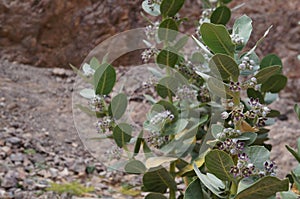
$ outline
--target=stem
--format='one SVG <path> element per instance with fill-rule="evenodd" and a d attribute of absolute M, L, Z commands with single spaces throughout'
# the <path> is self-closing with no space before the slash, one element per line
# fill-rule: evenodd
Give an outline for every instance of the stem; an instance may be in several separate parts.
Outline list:
<path fill-rule="evenodd" d="M 176 162 L 174 161 L 170 163 L 170 172 L 173 177 L 175 177 L 175 167 L 176 169 L 175 165 L 176 167 Z M 176 191 L 175 190 L 170 188 L 170 192 L 169 199 L 176 199 Z"/>
<path fill-rule="evenodd" d="M 236 195 L 237 191 L 237 185 L 233 180 L 230 188 L 230 194 L 232 195 Z"/>

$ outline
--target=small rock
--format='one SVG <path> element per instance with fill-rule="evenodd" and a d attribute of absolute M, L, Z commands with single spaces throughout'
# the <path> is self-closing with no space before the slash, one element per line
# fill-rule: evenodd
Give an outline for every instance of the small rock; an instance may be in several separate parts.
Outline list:
<path fill-rule="evenodd" d="M 8 171 L 1 183 L 1 186 L 5 188 L 9 188 L 14 187 L 16 186 L 18 181 L 17 179 L 18 177 L 16 172 L 12 170 L 11 170 L 9 171 Z"/>
<path fill-rule="evenodd" d="M 69 174 L 69 172 L 67 168 L 66 167 L 62 170 L 64 171 L 62 171 L 58 174 L 62 177 L 68 176 Z"/>
<path fill-rule="evenodd" d="M 15 153 L 17 154 L 12 154 L 9 156 L 11 160 L 17 162 L 18 161 L 19 162 L 23 161 L 24 157 L 22 153 Z"/>
<path fill-rule="evenodd" d="M 58 175 L 58 170 L 54 168 L 50 168 L 49 170 L 51 174 L 52 178 L 56 178 Z"/>
<path fill-rule="evenodd" d="M 10 154 L 11 152 L 11 148 L 7 146 L 3 146 L 2 148 L 1 146 L 1 151 L 2 151 L 7 154 Z"/>
<path fill-rule="evenodd" d="M 21 141 L 21 139 L 17 137 L 10 137 L 6 139 L 6 142 L 8 142 L 12 144 L 19 144 Z"/>

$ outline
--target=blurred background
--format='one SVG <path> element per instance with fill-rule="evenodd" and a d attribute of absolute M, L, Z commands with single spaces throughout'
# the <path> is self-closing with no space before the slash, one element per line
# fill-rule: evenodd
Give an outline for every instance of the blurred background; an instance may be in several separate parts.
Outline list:
<path fill-rule="evenodd" d="M 142 0 L 0 0 L 0 183 L 0 198 L 55 198 L 54 193 L 46 190 L 52 182 L 61 183 L 75 181 L 94 187 L 95 191 L 89 197 L 101 196 L 111 198 L 122 198 L 120 192 L 124 191 L 124 185 L 130 181 L 138 184 L 140 180 L 132 181 L 120 174 L 110 172 L 87 152 L 78 137 L 72 119 L 72 94 L 75 75 L 70 69 L 69 64 L 80 67 L 87 54 L 98 44 L 110 37 L 120 32 L 149 25 L 140 15 Z M 253 19 L 253 31 L 248 47 L 252 47 L 270 25 L 274 25 L 269 35 L 257 49 L 257 53 L 261 58 L 270 53 L 278 54 L 284 64 L 284 73 L 289 78 L 287 88 L 280 94 L 280 98 L 271 107 L 280 110 L 282 114 L 276 119 L 276 124 L 271 127 L 270 142 L 273 146 L 272 157 L 278 164 L 280 177 L 284 177 L 290 169 L 294 167 L 296 163 L 284 147 L 287 143 L 296 148 L 296 138 L 300 136 L 300 125 L 293 111 L 293 105 L 300 102 L 300 62 L 297 57 L 300 53 L 300 0 L 233 0 L 228 6 L 232 8 L 240 4 L 246 4 L 233 13 L 231 23 L 242 14 L 246 14 Z M 180 13 L 181 17 L 186 17 L 190 19 L 185 23 L 180 31 L 193 35 L 195 31 L 194 25 L 198 20 L 202 11 L 201 0 L 187 0 Z M 140 52 L 136 52 L 129 56 L 125 55 L 113 63 L 120 71 L 137 63 L 141 63 Z"/>

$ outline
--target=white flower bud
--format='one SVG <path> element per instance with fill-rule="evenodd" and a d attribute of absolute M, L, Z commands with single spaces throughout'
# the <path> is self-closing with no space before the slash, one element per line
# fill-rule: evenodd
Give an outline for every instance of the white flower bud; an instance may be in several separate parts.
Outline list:
<path fill-rule="evenodd" d="M 221 113 L 221 118 L 223 119 L 227 119 L 229 117 L 229 113 L 228 113 L 225 111 Z"/>
<path fill-rule="evenodd" d="M 254 77 L 252 77 L 251 80 L 252 82 L 257 83 L 257 79 Z"/>

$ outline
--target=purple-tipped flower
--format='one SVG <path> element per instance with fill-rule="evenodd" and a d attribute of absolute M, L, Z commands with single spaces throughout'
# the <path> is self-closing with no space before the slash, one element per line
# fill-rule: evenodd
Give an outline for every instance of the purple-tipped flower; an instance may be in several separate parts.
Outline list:
<path fill-rule="evenodd" d="M 230 90 L 233 92 L 239 92 L 241 89 L 240 82 L 232 82 L 231 80 L 230 85 Z"/>
<path fill-rule="evenodd" d="M 223 119 L 227 119 L 229 117 L 229 113 L 225 111 L 221 113 L 221 118 Z"/>
<path fill-rule="evenodd" d="M 232 166 L 230 170 L 230 173 L 233 174 L 234 177 L 238 177 L 240 173 L 240 171 L 238 167 L 236 166 Z"/>
<path fill-rule="evenodd" d="M 238 155 L 239 160 L 241 160 L 248 161 L 249 159 L 248 155 L 246 153 L 242 153 Z"/>
<path fill-rule="evenodd" d="M 239 110 L 235 110 L 233 111 L 231 116 L 235 123 L 236 122 L 237 122 L 243 119 L 244 119 L 245 115 L 243 114 L 242 110 L 238 109 Z"/>

